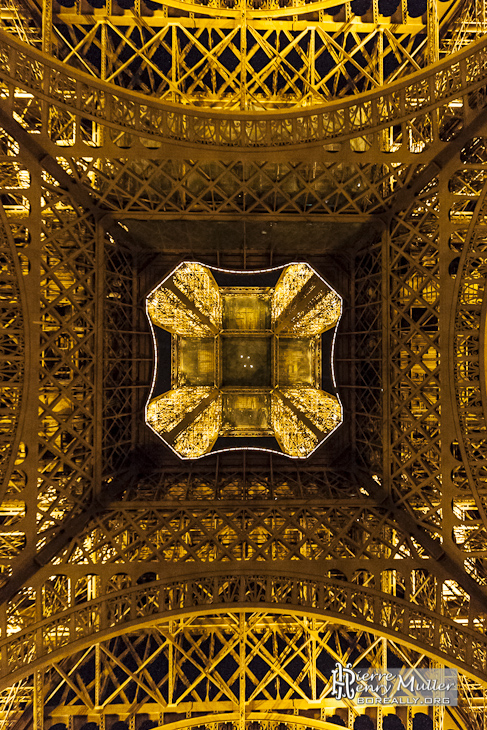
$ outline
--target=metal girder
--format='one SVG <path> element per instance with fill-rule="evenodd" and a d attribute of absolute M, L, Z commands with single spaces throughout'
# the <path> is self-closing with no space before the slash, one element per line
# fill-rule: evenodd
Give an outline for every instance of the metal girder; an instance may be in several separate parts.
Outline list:
<path fill-rule="evenodd" d="M 468 142 L 481 133 L 487 122 L 487 109 L 482 105 L 476 112 L 465 127 L 458 132 L 445 148 L 438 153 L 415 177 L 411 179 L 401 192 L 397 200 L 393 200 L 387 212 L 383 217 L 388 224 L 393 217 L 410 206 L 418 195 L 462 150 Z"/>
<path fill-rule="evenodd" d="M 71 36 L 68 54 L 80 60 L 85 49 L 101 50 L 110 84 L 92 80 L 2 35 L 2 77 L 6 89 L 4 151 L 0 161 L 1 188 L 13 245 L 22 258 L 16 274 L 37 308 L 27 330 L 33 394 L 24 407 L 24 446 L 15 460 L 2 515 L 1 566 L 14 574 L 4 587 L 4 676 L 22 682 L 35 669 L 35 683 L 15 685 L 25 704 L 34 696 L 37 725 L 43 724 L 41 680 L 71 718 L 106 701 L 107 709 L 131 715 L 158 702 L 167 689 L 150 676 L 150 642 L 164 626 L 168 656 L 178 656 L 177 621 L 195 657 L 202 651 L 196 623 L 203 614 L 228 612 L 230 622 L 263 606 L 310 623 L 309 646 L 318 643 L 316 624 L 325 614 L 343 628 L 344 658 L 373 625 L 374 662 L 383 657 L 385 636 L 404 663 L 431 658 L 462 667 L 461 691 L 471 727 L 481 726 L 486 656 L 483 622 L 487 517 L 484 360 L 486 251 L 485 240 L 486 113 L 483 107 L 486 38 L 445 61 L 441 55 L 474 36 L 463 20 L 437 44 L 435 6 L 429 2 L 430 54 L 441 61 L 410 79 L 399 77 L 420 58 L 404 60 L 408 43 L 388 38 L 403 60 L 387 88 L 359 30 L 349 23 L 355 49 L 336 54 L 337 75 L 319 79 L 308 58 L 320 52 L 321 31 L 316 22 L 307 35 L 298 17 L 279 28 L 281 48 L 271 50 L 283 73 L 282 92 L 258 95 L 276 69 L 272 65 L 246 85 L 242 71 L 270 44 L 269 22 L 238 6 L 239 30 L 250 27 L 247 48 L 240 46 L 237 73 L 217 82 L 211 76 L 223 70 L 218 54 L 237 46 L 227 20 L 163 21 L 157 33 L 152 18 L 141 46 L 133 43 L 143 24 L 125 13 L 117 26 L 110 14 L 84 39 Z M 139 303 L 173 255 L 186 257 L 198 250 L 205 261 L 237 268 L 292 256 L 265 243 L 267 227 L 237 251 L 233 241 L 205 244 L 202 222 L 183 240 L 160 228 L 160 251 L 140 282 L 127 249 L 101 234 L 106 206 L 109 231 L 120 232 L 116 219 L 183 218 L 325 219 L 351 221 L 378 214 L 388 225 L 381 242 L 372 237 L 340 279 L 348 309 L 338 337 L 339 369 L 350 417 L 338 462 L 353 443 L 359 478 L 352 480 L 331 469 L 332 455 L 297 469 L 273 459 L 264 468 L 255 456 L 184 467 L 164 456 L 159 474 L 134 473 L 126 483 L 116 482 L 126 453 L 141 440 L 153 444 L 139 419 L 152 356 Z M 133 63 L 142 68 L 144 90 L 165 89 L 164 73 L 156 79 L 155 48 L 178 51 L 169 94 L 188 102 L 183 108 L 124 91 L 134 87 Z M 203 712 L 206 699 L 179 659 L 169 684 L 184 684 L 178 706 L 186 714 L 190 695 Z M 338 96 L 348 88 L 369 84 L 378 91 L 345 98 L 322 109 L 301 104 L 312 93 Z M 84 683 L 82 666 L 94 640 L 99 682 Z M 249 626 L 239 623 L 237 633 L 258 654 L 262 646 Z M 14 347 L 21 345 L 18 324 L 4 317 Z M 123 672 L 113 703 L 102 690 Z M 128 699 L 128 687 L 151 696 L 145 705 Z M 200 79 L 209 105 L 193 108 Z M 338 28 L 326 30 L 326 49 L 336 49 Z M 303 673 L 315 678 L 320 669 L 310 655 Z M 230 109 L 251 104 L 252 94 L 260 103 L 240 116 Z M 307 697 L 288 707 L 291 711 L 310 708 Z M 277 103 L 297 107 L 289 114 L 275 112 Z M 269 677 L 287 671 L 282 657 Z M 198 673 L 202 682 L 216 683 L 210 671 Z M 485 31 L 485 10 L 478 15 L 479 35 Z M 10 286 L 7 299 L 18 307 L 18 295 Z M 242 677 L 244 653 L 240 643 L 237 663 Z M 320 257 L 316 238 L 306 254 Z M 201 39 L 206 32 L 216 44 L 207 49 Z M 13 371 L 6 348 L 0 362 Z M 122 55 L 130 48 L 133 55 L 124 69 Z M 367 61 L 358 69 L 354 64 L 362 53 Z M 473 19 L 471 3 L 461 17 Z M 299 88 L 303 67 L 310 76 Z"/>
<path fill-rule="evenodd" d="M 56 532 L 55 536 L 49 540 L 38 550 L 30 551 L 30 554 L 22 555 L 21 559 L 13 566 L 13 574 L 0 589 L 0 605 L 4 606 L 23 588 L 29 585 L 36 574 L 48 565 L 68 546 L 75 536 L 81 533 L 101 510 L 105 510 L 113 500 L 136 480 L 141 468 L 141 464 L 129 458 L 129 464 L 126 470 L 113 480 L 110 485 L 105 485 L 96 498 L 75 514 L 68 516 Z"/>
<path fill-rule="evenodd" d="M 296 615 L 278 616 L 263 608 L 252 611 L 212 613 L 198 620 L 183 618 L 109 641 L 100 641 L 82 656 L 78 655 L 78 663 L 64 671 L 56 666 L 52 672 L 46 673 L 46 704 L 53 707 L 52 714 L 56 720 L 87 717 L 96 708 L 100 714 L 124 714 L 128 721 L 140 711 L 163 722 L 171 720 L 170 728 L 190 728 L 201 722 L 248 721 L 282 721 L 294 728 L 304 725 L 317 730 L 328 730 L 328 721 L 335 712 L 352 724 L 357 712 L 351 705 L 339 706 L 330 695 L 330 683 L 322 668 L 323 660 L 346 662 L 351 660 L 350 640 L 353 632 L 322 619 Z M 354 649 L 362 662 L 380 668 L 384 650 L 401 657 L 407 667 L 424 659 L 420 652 L 412 652 L 391 640 L 381 640 L 366 631 L 355 633 Z M 97 666 L 98 688 L 83 670 L 93 660 Z M 138 686 L 137 696 L 129 700 L 125 692 L 130 681 Z M 310 718 L 309 706 L 314 703 L 322 709 Z M 256 668 L 259 662 L 265 668 L 261 676 Z M 180 680 L 188 674 L 194 680 L 184 683 Z M 296 676 L 292 670 L 297 664 L 300 669 Z M 154 673 L 154 665 L 161 667 L 158 675 Z M 76 689 L 68 699 L 70 686 Z M 240 682 L 240 666 L 245 674 Z M 205 635 L 206 641 L 202 644 L 200 635 Z M 274 709 L 276 698 L 280 704 Z"/>
<path fill-rule="evenodd" d="M 454 580 L 469 595 L 476 610 L 482 615 L 487 604 L 487 591 L 465 571 L 465 567 L 459 559 L 457 555 L 449 554 L 449 550 L 438 540 L 432 537 L 428 531 L 419 525 L 412 515 L 403 507 L 395 504 L 392 498 L 381 487 L 379 483 L 362 471 L 358 471 L 357 475 L 367 492 L 376 499 L 378 504 L 383 506 L 393 515 L 397 526 L 406 531 L 415 541 L 421 545 L 434 562 L 433 572 L 443 580 Z"/>
<path fill-rule="evenodd" d="M 118 241 L 131 248 L 135 247 L 132 238 L 122 226 L 116 221 L 111 213 L 100 208 L 95 196 L 85 186 L 66 171 L 46 150 L 37 140 L 34 136 L 24 129 L 21 124 L 9 114 L 4 108 L 0 108 L 0 124 L 4 131 L 12 137 L 18 143 L 23 155 L 28 157 L 31 163 L 35 163 L 59 183 L 62 189 L 101 225 L 106 232 L 113 236 Z"/>
<path fill-rule="evenodd" d="M 210 3 L 170 1 L 147 12 L 144 4 L 119 15 L 107 7 L 106 12 L 87 14 L 85 9 L 47 8 L 44 12 L 44 48 L 66 62 L 116 84 L 175 101 L 200 105 L 203 98 L 210 103 L 245 108 L 287 106 L 312 103 L 376 87 L 437 60 L 440 52 L 439 26 L 447 27 L 459 9 L 459 2 L 442 3 L 437 9 L 436 0 L 428 6 L 427 20 L 409 17 L 402 2 L 393 16 L 379 16 L 377 1 L 365 16 L 355 16 L 349 2 L 336 4 L 331 14 L 329 2 L 300 3 L 295 0 L 280 5 L 273 1 L 236 3 L 216 0 Z M 155 60 L 161 53 L 167 57 L 167 69 Z M 273 32 L 280 36 L 274 43 Z"/>

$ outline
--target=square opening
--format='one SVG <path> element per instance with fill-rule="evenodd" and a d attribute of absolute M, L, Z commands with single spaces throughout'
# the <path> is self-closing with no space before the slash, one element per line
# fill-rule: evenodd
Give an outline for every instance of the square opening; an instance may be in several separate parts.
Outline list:
<path fill-rule="evenodd" d="M 244 337 L 236 336 L 222 336 L 222 387 L 271 387 L 271 335 L 265 336 Z"/>
<path fill-rule="evenodd" d="M 181 338 L 178 339 L 178 382 L 179 386 L 191 385 L 198 386 L 213 385 L 215 381 L 215 343 L 214 338 Z"/>
<path fill-rule="evenodd" d="M 241 393 L 225 393 L 223 400 L 223 418 L 222 431 L 224 435 L 244 436 L 250 433 L 268 433 L 272 435 L 270 411 L 270 395 L 260 392 L 245 391 Z"/>

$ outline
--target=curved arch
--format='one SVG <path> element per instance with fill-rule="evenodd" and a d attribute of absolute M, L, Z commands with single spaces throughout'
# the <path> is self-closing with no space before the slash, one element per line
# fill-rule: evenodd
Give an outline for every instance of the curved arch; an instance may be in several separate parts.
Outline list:
<path fill-rule="evenodd" d="M 304 716 L 284 714 L 276 712 L 250 712 L 246 714 L 246 722 L 257 721 L 263 721 L 279 723 L 284 723 L 289 730 L 293 730 L 300 727 L 311 728 L 314 730 L 337 730 L 337 725 L 333 723 Z M 237 712 L 232 713 L 200 715 L 201 716 L 188 718 L 183 720 L 154 727 L 153 730 L 181 730 L 220 722 L 238 722 L 239 716 Z"/>
<path fill-rule="evenodd" d="M 286 17 L 291 14 L 299 16 L 309 13 L 322 11 L 333 16 L 337 14 L 336 7 L 346 5 L 346 0 L 309 0 L 302 5 L 295 0 L 281 7 L 270 7 L 263 9 L 258 9 L 247 5 L 247 18 L 269 18 L 277 20 L 282 17 Z M 221 0 L 216 4 L 210 7 L 207 3 L 193 0 L 166 0 L 165 4 L 170 7 L 189 12 L 198 12 L 210 16 L 219 16 L 237 19 L 240 14 L 240 10 L 231 8 Z M 440 20 L 450 20 L 452 15 L 461 9 L 459 0 L 451 3 L 446 7 L 439 7 Z M 412 24 L 411 33 L 424 31 L 424 23 L 420 20 L 407 16 L 407 21 L 416 20 L 416 25 Z M 381 15 L 383 24 L 387 26 L 388 16 Z M 330 13 L 331 9 L 335 9 L 335 13 Z M 398 25 L 391 22 L 391 26 Z"/>
<path fill-rule="evenodd" d="M 487 479 L 487 472 L 484 468 L 482 458 L 487 443 L 484 436 L 486 426 L 487 398 L 485 378 L 486 357 L 485 352 L 487 317 L 486 279 L 487 275 L 486 218 L 487 182 L 483 182 L 474 209 L 468 216 L 468 228 L 465 244 L 459 258 L 455 284 L 455 304 L 451 312 L 452 345 L 461 358 L 455 357 L 452 367 L 453 375 L 451 387 L 452 402 L 455 409 L 456 428 L 463 469 L 482 521 L 484 537 L 487 529 L 487 505 L 479 493 Z M 478 532 L 478 527 L 472 523 L 466 530 L 473 535 Z M 455 483 L 457 487 L 464 486 L 458 478 Z"/>
<path fill-rule="evenodd" d="M 47 666 L 52 662 L 93 644 L 93 640 L 102 641 L 139 629 L 155 626 L 178 617 L 194 615 L 201 616 L 222 612 L 244 612 L 264 610 L 276 614 L 297 615 L 328 619 L 347 627 L 390 638 L 406 646 L 461 670 L 467 675 L 487 684 L 487 637 L 448 618 L 392 595 L 339 580 L 262 572 L 258 575 L 249 571 L 231 575 L 220 570 L 203 578 L 195 575 L 182 580 L 164 581 L 138 586 L 74 606 L 8 637 L 1 642 L 1 688 L 17 681 L 37 668 Z"/>
<path fill-rule="evenodd" d="M 29 341 L 24 330 L 30 320 L 19 256 L 3 206 L 0 203 L 0 222 L 2 285 L 0 301 L 0 314 L 2 321 L 0 332 L 0 365 L 4 391 L 4 398 L 8 399 L 8 411 L 3 412 L 0 435 L 0 500 L 4 497 L 10 476 L 14 468 L 21 440 L 21 429 L 26 391 L 29 385 L 28 379 L 24 379 L 25 361 L 28 355 Z"/>
<path fill-rule="evenodd" d="M 453 116 L 463 124 L 466 111 L 467 95 L 484 86 L 487 75 L 487 36 L 444 60 L 383 88 L 330 102 L 326 104 L 292 111 L 233 111 L 191 107 L 149 99 L 141 93 L 125 90 L 72 69 L 0 31 L 0 43 L 5 61 L 0 69 L 0 75 L 12 90 L 17 87 L 34 92 L 40 103 L 73 115 L 78 130 L 84 119 L 135 136 L 157 137 L 173 143 L 236 150 L 296 149 L 357 139 L 377 151 L 389 153 L 395 150 L 389 146 L 384 147 L 378 132 L 405 124 L 411 120 L 428 122 L 428 115 L 433 109 L 443 108 L 445 119 L 451 120 L 450 101 L 459 100 L 461 105 Z M 431 143 L 450 140 L 454 132 L 451 123 L 446 137 L 433 124 Z M 408 98 L 421 89 L 422 104 L 409 104 Z M 413 140 L 407 145 L 410 152 L 421 152 Z M 355 150 L 360 153 L 366 149 L 359 144 Z M 65 139 L 61 144 L 65 150 L 70 146 Z M 54 131 L 49 129 L 52 141 L 56 142 Z M 80 144 L 81 148 L 92 149 L 93 145 Z M 39 81 L 43 77 L 46 82 L 43 88 Z M 131 139 L 121 145 L 132 146 Z M 88 88 L 96 92 L 87 96 Z M 367 135 L 372 135 L 374 139 L 366 140 Z"/>

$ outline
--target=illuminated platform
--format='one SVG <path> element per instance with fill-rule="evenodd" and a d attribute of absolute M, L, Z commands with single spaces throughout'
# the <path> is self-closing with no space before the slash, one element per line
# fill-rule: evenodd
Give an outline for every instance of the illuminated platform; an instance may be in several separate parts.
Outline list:
<path fill-rule="evenodd" d="M 194 262 L 184 262 L 151 292 L 147 299 L 147 311 L 154 335 L 156 362 L 152 391 L 146 408 L 146 422 L 164 442 L 183 458 L 197 458 L 211 452 L 239 448 L 266 449 L 306 459 L 342 422 L 342 409 L 337 394 L 322 390 L 323 334 L 336 328 L 341 314 L 342 299 L 308 264 L 298 263 L 264 271 L 226 272 Z M 326 366 L 333 375 L 332 345 Z"/>

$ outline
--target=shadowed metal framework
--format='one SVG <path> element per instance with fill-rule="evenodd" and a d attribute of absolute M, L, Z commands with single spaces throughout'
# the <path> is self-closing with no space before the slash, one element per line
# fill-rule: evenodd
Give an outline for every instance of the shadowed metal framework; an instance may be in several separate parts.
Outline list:
<path fill-rule="evenodd" d="M 413 3 L 401 1 L 391 16 L 380 15 L 385 3 L 376 0 L 358 17 L 355 2 L 171 2 L 72 6 L 10 0 L 2 6 L 0 39 L 1 343 L 0 461 L 4 478 L 0 538 L 0 721 L 5 728 L 48 730 L 59 721 L 74 730 L 91 721 L 108 730 L 120 719 L 133 730 L 165 725 L 171 730 L 204 726 L 217 730 L 329 730 L 333 713 L 352 729 L 358 708 L 330 697 L 330 672 L 335 660 L 376 667 L 449 665 L 460 670 L 459 708 L 427 710 L 436 730 L 484 729 L 487 700 L 486 579 L 487 513 L 485 340 L 487 244 L 487 27 L 484 1 L 426 2 L 424 15 L 413 17 Z M 307 260 L 343 298 L 344 309 L 336 340 L 336 377 L 345 415 L 344 425 L 308 460 L 298 464 L 282 456 L 234 452 L 183 464 L 144 425 L 143 411 L 150 387 L 154 351 L 144 311 L 145 296 L 182 260 L 247 271 Z M 416 709 L 399 709 L 393 712 L 411 730 Z M 368 711 L 378 730 L 387 711 L 377 704 Z"/>

